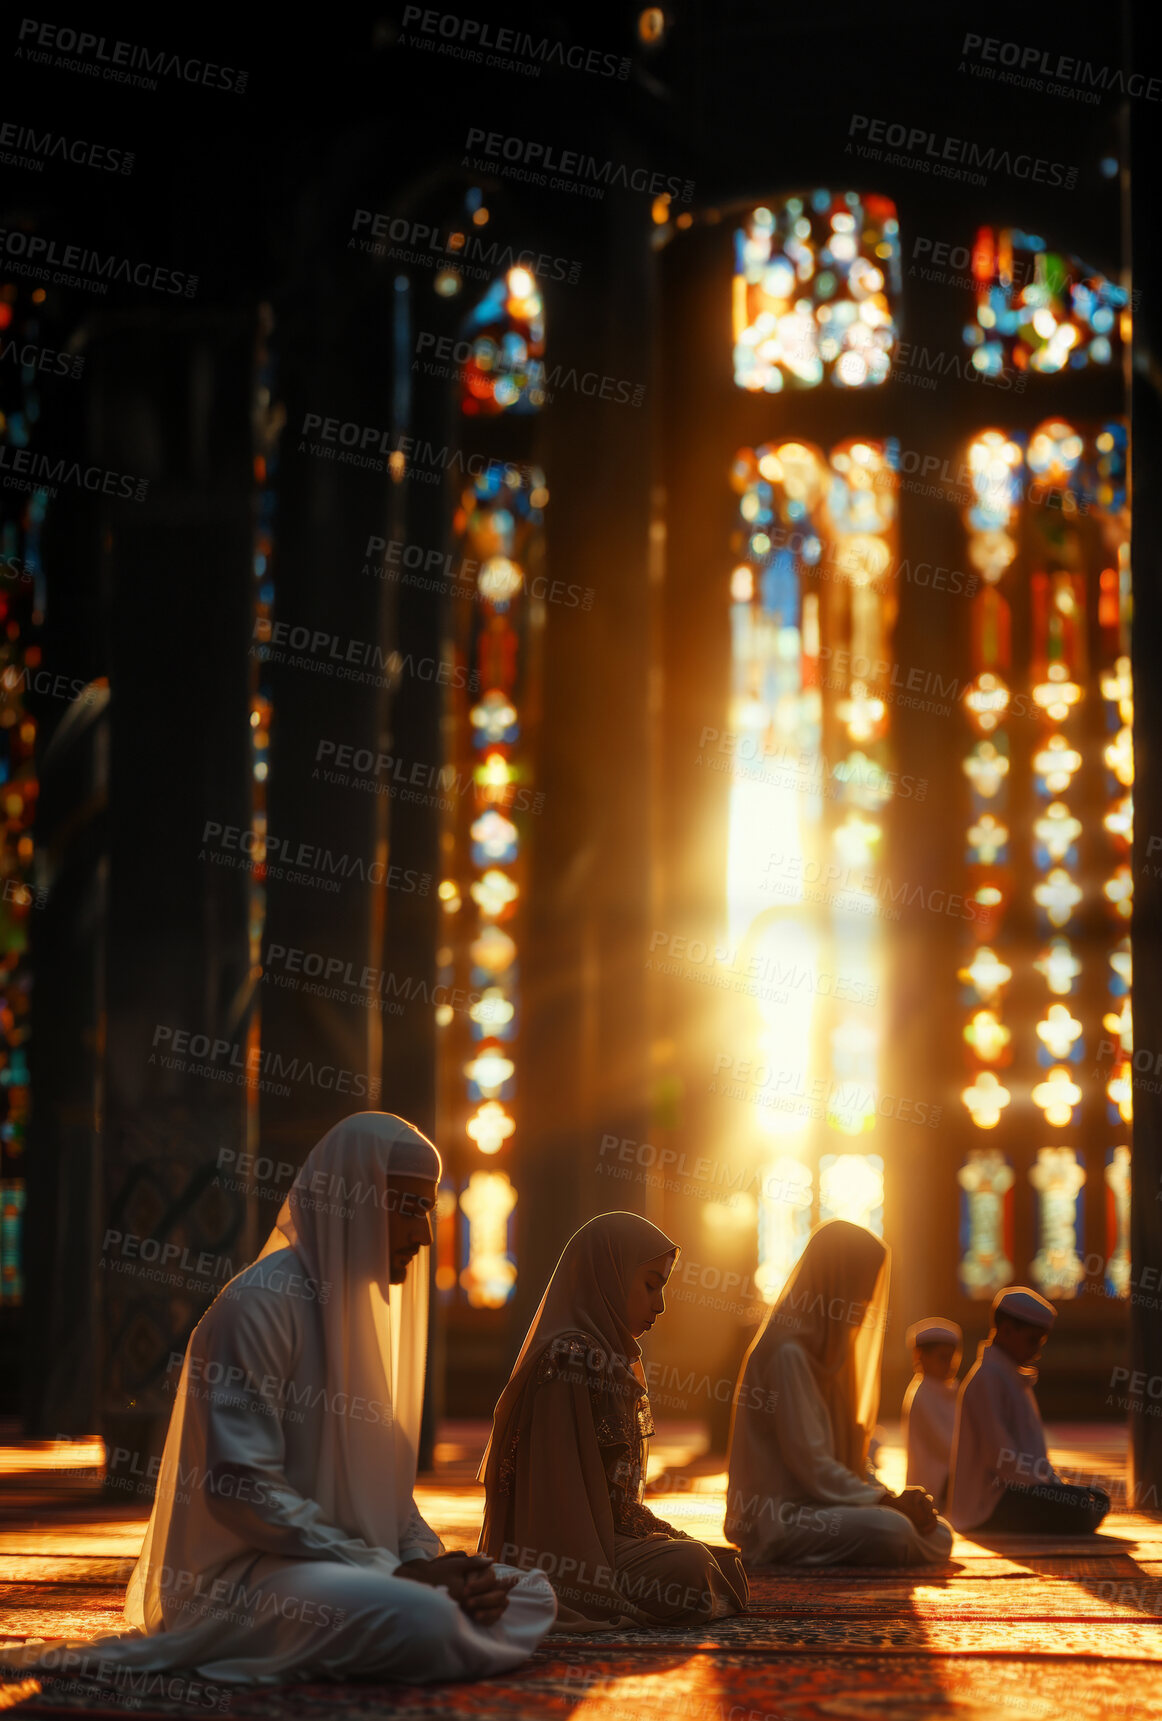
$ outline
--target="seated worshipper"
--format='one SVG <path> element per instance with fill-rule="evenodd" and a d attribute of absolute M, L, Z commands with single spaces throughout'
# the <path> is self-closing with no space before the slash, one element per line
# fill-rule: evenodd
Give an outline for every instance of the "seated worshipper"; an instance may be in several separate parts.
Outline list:
<path fill-rule="evenodd" d="M 1034 1366 L 1057 1315 L 1051 1303 L 1031 1289 L 1012 1285 L 999 1292 L 992 1305 L 992 1329 L 959 1391 L 947 1511 L 956 1529 L 966 1532 L 1020 1531 L 1067 1536 L 1095 1531 L 1109 1509 L 1110 1497 L 1102 1490 L 1068 1484 L 1057 1474 L 1050 1462 L 1034 1388 L 1038 1375 Z"/>
<path fill-rule="evenodd" d="M 505 1564 L 546 1570 L 560 1598 L 559 1629 L 594 1630 L 640 1626 L 681 1626 L 739 1613 L 747 1606 L 748 1586 L 735 1550 L 709 1548 L 656 1517 L 642 1502 L 647 1438 L 654 1432 L 638 1340 L 665 1309 L 663 1290 L 679 1251 L 663 1233 L 636 1214 L 617 1212 L 595 1217 L 573 1235 L 560 1257 L 499 1402 L 480 1474 L 487 1494 L 480 1550 Z"/>
<path fill-rule="evenodd" d="M 92 1654 L 64 1665 L 114 1683 L 125 1670 L 189 1670 L 219 1683 L 269 1685 L 301 1679 L 472 1680 L 514 1668 L 527 1659 L 555 1620 L 556 1600 L 544 1575 L 505 1572 L 473 1554 L 447 1553 L 413 1501 L 427 1339 L 428 1247 L 441 1163 L 436 1149 L 417 1129 L 392 1114 L 366 1111 L 341 1121 L 310 1151 L 258 1260 L 228 1283 L 197 1325 L 187 1347 L 145 1542 L 128 1589 L 125 1612 L 136 1631 L 85 1646 Z M 52 1672 L 61 1655 L 40 1645 L 40 1670 Z"/>
<path fill-rule="evenodd" d="M 876 1480 L 867 1459 L 877 1411 L 889 1264 L 889 1250 L 865 1228 L 834 1219 L 817 1227 L 745 1356 L 735 1397 L 729 1449 L 726 1531 L 751 1564 L 908 1566 L 943 1562 L 949 1558 L 953 1537 L 925 1490 L 909 1486 L 898 1496 Z"/>
<path fill-rule="evenodd" d="M 910 1326 L 905 1337 L 916 1371 L 907 1389 L 902 1408 L 903 1429 L 907 1456 L 907 1484 L 920 1486 L 931 1495 L 938 1508 L 943 1508 L 948 1478 L 957 1399 L 956 1373 L 962 1353 L 963 1332 L 956 1323 L 937 1316 Z"/>

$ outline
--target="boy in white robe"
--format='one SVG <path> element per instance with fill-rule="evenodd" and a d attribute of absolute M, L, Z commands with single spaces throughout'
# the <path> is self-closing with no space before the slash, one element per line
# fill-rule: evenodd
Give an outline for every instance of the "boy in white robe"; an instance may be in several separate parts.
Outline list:
<path fill-rule="evenodd" d="M 931 1495 L 938 1508 L 943 1508 L 948 1479 L 957 1400 L 956 1374 L 962 1352 L 963 1333 L 956 1323 L 937 1316 L 910 1326 L 905 1337 L 916 1371 L 904 1397 L 902 1416 L 907 1459 L 906 1484 L 921 1487 Z"/>
<path fill-rule="evenodd" d="M 318 1678 L 429 1681 L 478 1678 L 514 1668 L 528 1657 L 555 1621 L 556 1599 L 544 1573 L 521 1574 L 476 1555 L 448 1553 L 415 1507 L 414 1492 L 427 1337 L 427 1270 L 414 1260 L 429 1243 L 441 1161 L 432 1143 L 392 1114 L 367 1112 L 343 1120 L 308 1155 L 259 1259 L 225 1286 L 190 1338 L 168 1433 L 152 1516 L 126 1599 L 126 1619 L 138 1630 L 87 1645 L 0 1651 L 5 1662 L 113 1682 L 130 1671 L 191 1670 L 209 1681 L 252 1685 Z"/>
<path fill-rule="evenodd" d="M 1109 1497 L 1104 1491 L 1070 1484 L 1059 1476 L 1050 1462 L 1034 1388 L 1038 1376 L 1035 1364 L 1057 1315 L 1051 1303 L 1027 1287 L 1011 1286 L 999 1292 L 992 1306 L 992 1328 L 959 1392 L 947 1512 L 958 1531 L 1018 1531 L 1067 1536 L 1093 1532 L 1109 1509 Z"/>

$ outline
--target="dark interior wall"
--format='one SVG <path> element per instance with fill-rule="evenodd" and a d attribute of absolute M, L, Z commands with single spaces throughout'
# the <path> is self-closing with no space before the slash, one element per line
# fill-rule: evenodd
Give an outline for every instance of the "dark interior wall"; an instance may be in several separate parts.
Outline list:
<path fill-rule="evenodd" d="M 30 1335 L 36 1347 L 71 1330 L 52 1371 L 32 1370 L 29 1427 L 49 1434 L 100 1429 L 113 1444 L 149 1456 L 163 1433 L 173 1387 L 166 1365 L 239 1256 L 244 1204 L 215 1183 L 218 1154 L 242 1143 L 243 1088 L 211 1079 L 181 1051 L 180 1034 L 239 1043 L 237 1005 L 246 967 L 247 878 L 237 867 L 214 866 L 202 846 L 206 820 L 242 827 L 249 823 L 246 659 L 230 645 L 246 628 L 251 550 L 250 395 L 254 326 L 252 317 L 191 315 L 184 318 L 111 320 L 91 331 L 85 454 L 100 470 L 133 478 L 131 497 L 101 504 L 86 546 L 73 542 L 90 589 L 103 593 L 109 645 L 101 663 L 112 689 L 107 708 L 86 723 L 83 708 L 70 714 L 76 737 L 58 731 L 44 761 L 50 793 L 38 839 L 55 859 L 42 956 L 47 981 L 38 1018 L 37 1073 L 47 1095 L 54 1066 L 73 1060 L 65 1094 L 48 1101 L 37 1122 L 39 1214 L 30 1264 L 42 1327 Z M 66 594 L 75 580 L 68 544 L 48 538 L 45 550 Z M 149 1263 L 159 1246 L 180 1258 L 175 1284 Z M 77 641 L 61 628 L 52 655 L 63 674 Z M 66 1381 L 58 1365 L 72 1355 L 79 1364 Z"/>
<path fill-rule="evenodd" d="M 536 78 L 479 69 L 401 44 L 398 18 L 348 13 L 325 42 L 236 25 L 230 58 L 252 69 L 246 94 L 220 100 L 182 89 L 114 110 L 139 161 L 97 222 L 82 181 L 46 181 L 45 230 L 162 257 L 199 274 L 198 303 L 240 309 L 271 299 L 287 424 L 279 481 L 275 617 L 346 642 L 438 650 L 441 617 L 431 596 L 392 591 L 362 570 L 370 533 L 440 541 L 446 487 L 396 485 L 298 449 L 306 413 L 383 427 L 408 419 L 442 436 L 447 395 L 428 389 L 401 408 L 402 374 L 391 347 L 396 269 L 411 275 L 411 330 L 440 318 L 427 261 L 369 265 L 348 250 L 354 208 L 431 214 L 441 187 L 476 177 L 462 165 L 468 128 L 496 128 L 689 181 L 697 212 L 799 185 L 858 184 L 896 197 L 910 242 L 969 244 L 977 223 L 1030 225 L 1114 272 L 1123 253 L 1118 200 L 1097 162 L 1118 148 L 1118 108 L 986 82 L 961 65 L 964 33 L 1022 35 L 1009 11 L 941 16 L 905 7 L 892 34 L 862 8 L 816 16 L 711 4 L 683 9 L 656 55 L 639 48 L 633 7 L 608 18 L 541 13 L 537 29 L 564 42 L 602 41 L 631 64 L 624 82 L 547 68 Z M 692 1104 L 667 1122 L 649 1107 L 657 1070 L 695 1090 L 702 1073 L 660 1048 L 647 977 L 651 865 L 674 870 L 665 925 L 691 933 L 712 892 L 722 786 L 687 770 L 691 733 L 717 699 L 727 617 L 713 581 L 733 511 L 723 463 L 738 444 L 777 432 L 768 403 L 743 400 L 730 383 L 725 231 L 684 234 L 652 269 L 650 196 L 612 185 L 599 200 L 516 182 L 498 168 L 486 191 L 507 241 L 581 264 L 579 279 L 545 283 L 550 363 L 646 385 L 641 406 L 563 389 L 543 415 L 549 575 L 595 594 L 591 610 L 548 606 L 538 770 L 547 801 L 531 838 L 533 878 L 526 935 L 516 1298 L 501 1318 L 460 1324 L 461 1358 L 476 1357 L 470 1409 L 494 1390 L 566 1235 L 593 1210 L 654 1200 L 650 1189 L 612 1191 L 596 1174 L 603 1137 L 699 1141 L 710 1125 Z M 240 987 L 245 949 L 244 873 L 193 874 L 183 839 L 192 819 L 246 818 L 245 688 L 250 640 L 244 354 L 226 343 L 195 362 L 180 335 L 147 335 L 152 305 L 168 332 L 181 320 L 140 293 L 126 303 L 140 327 L 109 352 L 96 422 L 140 427 L 182 477 L 161 509 L 162 476 L 92 566 L 93 613 L 122 633 L 111 665 L 125 688 L 111 746 L 121 782 L 111 820 L 110 933 L 127 952 L 111 985 L 109 1142 L 124 1143 L 135 1118 L 197 1144 L 242 1140 L 236 1099 L 197 1090 L 203 1133 L 190 1133 L 181 1097 L 144 1088 L 137 1043 L 161 1007 L 216 1021 Z M 323 738 L 427 759 L 440 714 L 430 685 L 346 686 L 290 662 L 275 665 L 270 832 L 369 862 L 387 838 L 389 864 L 435 873 L 435 819 L 312 776 Z M 434 1103 L 435 1037 L 430 1009 L 394 1016 L 263 984 L 264 1047 L 279 1056 L 381 1080 L 382 1103 L 427 1123 Z M 266 941 L 433 980 L 434 898 L 344 880 L 338 893 L 271 878 Z M 853 114 L 1078 166 L 1069 192 L 1001 171 L 982 190 L 854 153 Z M 972 386 L 947 378 L 936 395 L 900 389 L 847 399 L 844 423 L 804 401 L 801 428 L 823 441 L 854 427 L 956 441 L 992 409 Z M 954 926 L 903 928 L 891 1081 L 918 1067 L 955 1079 L 937 1028 L 907 977 L 918 944 L 952 970 Z M 276 1162 L 297 1163 L 323 1129 L 361 1101 L 310 1078 L 261 1097 L 261 1148 Z M 908 591 L 896 635 L 901 659 L 956 673 L 958 618 L 937 593 Z M 1122 14 L 1069 6 L 1055 13 L 1047 49 L 1120 65 Z M 959 529 L 949 508 L 915 497 L 904 516 L 901 555 L 958 566 Z M 943 349 L 960 337 L 952 292 L 907 276 L 904 338 Z M 899 829 L 901 867 L 928 884 L 960 876 L 952 832 L 921 818 Z M 663 448 L 668 540 L 665 586 L 649 587 L 651 446 Z M 899 726 L 900 768 L 936 780 L 946 753 L 940 726 Z M 898 1287 L 953 1283 L 945 1245 L 931 1231 L 899 1267 Z M 1109 392 L 1056 378 L 1042 398 L 1079 415 L 1105 408 Z M 651 794 L 651 723 L 664 735 L 669 823 Z M 908 1188 L 934 1190 L 946 1155 L 924 1147 Z M 139 796 L 158 782 L 160 816 L 148 813 L 154 870 L 147 878 Z M 711 1347 L 735 1355 L 746 1336 L 702 1315 Z M 28 72 L 36 99 L 60 101 L 63 74 Z M 182 424 L 211 423 L 196 477 Z M 65 320 L 82 327 L 101 307 L 66 291 Z M 1151 109 L 1137 104 L 1138 157 L 1152 159 Z M 674 1325 L 657 1342 L 676 1356 L 697 1329 Z M 649 655 L 650 617 L 661 618 L 667 657 Z M 700 1240 L 698 1204 L 672 1222 Z M 417 117 L 403 127 L 395 97 L 406 86 Z M 159 1338 L 155 1312 L 142 1304 L 146 1350 Z M 97 98 L 77 81 L 78 114 Z M 209 422 L 199 400 L 228 401 Z M 150 417 L 164 389 L 165 424 Z"/>
<path fill-rule="evenodd" d="M 1158 643 L 1162 636 L 1162 596 L 1152 573 L 1162 552 L 1162 497 L 1153 477 L 1162 454 L 1162 310 L 1156 285 L 1162 261 L 1162 218 L 1156 170 L 1135 176 L 1132 215 L 1134 275 L 1144 286 L 1135 319 L 1132 405 L 1133 563 L 1136 570 L 1133 668 L 1135 685 L 1134 1001 L 1135 1045 L 1133 1175 L 1135 1194 L 1131 1217 L 1131 1258 L 1135 1283 L 1130 1360 L 1135 1386 L 1114 1390 L 1116 1412 L 1130 1411 L 1132 1470 L 1139 1498 L 1156 1510 L 1162 1497 L 1162 1424 L 1155 1397 L 1162 1389 L 1162 1326 L 1156 1313 L 1156 1288 L 1162 1267 L 1162 1162 L 1162 1097 L 1157 1074 L 1158 1053 L 1162 1048 L 1162 964 L 1158 961 L 1162 919 L 1158 863 L 1162 845 L 1162 773 L 1158 739 L 1162 732 L 1162 682 L 1158 674 Z M 1157 105 L 1136 104 L 1129 121 L 1135 161 L 1156 167 L 1162 158 L 1162 130 Z M 1138 43 L 1152 42 L 1144 16 L 1139 22 Z"/>

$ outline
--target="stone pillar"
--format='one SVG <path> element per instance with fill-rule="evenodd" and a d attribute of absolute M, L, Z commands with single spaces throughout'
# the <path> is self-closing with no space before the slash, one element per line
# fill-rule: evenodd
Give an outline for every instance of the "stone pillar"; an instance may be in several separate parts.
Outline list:
<path fill-rule="evenodd" d="M 255 331 L 253 316 L 241 313 L 111 322 L 90 341 L 90 445 L 99 464 L 150 480 L 147 498 L 108 516 L 101 569 L 110 639 L 109 778 L 105 1099 L 97 1209 L 104 1223 L 94 1238 L 100 1355 L 99 1429 L 109 1446 L 109 1476 L 132 1475 L 149 1494 L 149 1460 L 160 1452 L 178 1373 L 173 1361 L 221 1284 L 245 1263 L 245 1199 L 219 1171 L 220 1155 L 244 1144 L 248 875 L 239 854 L 207 839 L 207 825 L 246 830 L 250 820 L 247 660 L 252 556 L 251 396 Z"/>
<path fill-rule="evenodd" d="M 1162 495 L 1150 478 L 1162 456 L 1162 406 L 1157 376 L 1162 358 L 1162 318 L 1157 293 L 1146 289 L 1135 308 L 1132 380 L 1133 566 L 1135 571 L 1133 655 L 1135 694 L 1135 831 L 1133 860 L 1135 903 L 1133 924 L 1135 1049 L 1149 1048 L 1151 1063 L 1162 1044 L 1162 968 L 1160 944 L 1160 910 L 1162 906 L 1162 690 L 1157 671 L 1157 642 L 1162 632 L 1162 598 L 1154 572 L 1162 550 Z M 1131 1283 L 1148 1285 L 1162 1269 L 1162 1097 L 1156 1081 L 1135 1079 L 1132 1175 Z M 1131 218 L 1131 247 L 1135 284 L 1157 280 L 1162 264 L 1162 215 L 1156 176 L 1152 170 L 1162 139 L 1155 103 L 1130 102 L 1131 161 L 1140 171 L 1134 181 Z M 1121 1389 L 1129 1398 L 1132 1495 L 1145 1509 L 1162 1510 L 1162 1424 L 1154 1397 Z M 1155 1384 L 1162 1375 L 1162 1328 L 1148 1292 L 1137 1298 L 1131 1290 L 1131 1369 Z"/>

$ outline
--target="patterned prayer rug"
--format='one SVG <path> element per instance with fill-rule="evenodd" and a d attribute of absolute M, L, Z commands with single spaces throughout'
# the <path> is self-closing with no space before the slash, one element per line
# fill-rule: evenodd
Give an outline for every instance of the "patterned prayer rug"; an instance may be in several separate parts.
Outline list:
<path fill-rule="evenodd" d="M 1106 1659 L 1080 1666 L 1064 1660 L 1030 1662 L 1019 1657 L 961 1661 L 935 1655 L 916 1660 L 836 1653 L 825 1657 L 732 1655 L 721 1652 L 659 1656 L 645 1665 L 634 1654 L 616 1653 L 565 1662 L 541 1655 L 511 1676 L 482 1683 L 424 1687 L 313 1684 L 233 1694 L 220 1714 L 245 1721 L 446 1721 L 453 1715 L 468 1721 L 1075 1721 L 1160 1721 L 1162 1704 L 1129 1665 Z M 153 1690 L 111 1705 L 109 1693 L 46 1686 L 42 1693 L 27 1696 L 16 1712 L 28 1715 L 190 1717 L 191 1706 Z"/>

